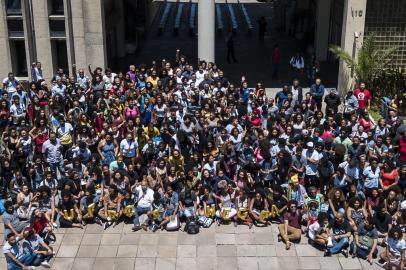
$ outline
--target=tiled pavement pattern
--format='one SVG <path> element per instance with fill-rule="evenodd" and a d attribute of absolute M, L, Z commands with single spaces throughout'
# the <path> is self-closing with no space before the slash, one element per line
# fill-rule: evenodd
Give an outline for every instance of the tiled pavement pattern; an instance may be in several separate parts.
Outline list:
<path fill-rule="evenodd" d="M 55 259 L 51 261 L 52 269 L 57 270 L 89 270 L 93 269 L 102 270 L 133 270 L 152 270 L 156 269 L 163 270 L 177 269 L 181 270 L 210 269 L 232 270 L 239 269 L 249 270 L 254 269 L 381 269 L 377 264 L 371 265 L 361 260 L 346 258 L 341 255 L 324 258 L 322 252 L 315 249 L 307 244 L 307 238 L 303 237 L 301 243 L 293 245 L 290 250 L 286 251 L 283 244 L 277 242 L 277 226 L 273 225 L 266 228 L 258 228 L 254 227 L 250 230 L 245 226 L 223 225 L 219 227 L 215 223 L 209 229 L 202 229 L 198 235 L 189 235 L 183 231 L 175 232 L 157 231 L 156 233 L 140 231 L 135 233 L 131 231 L 131 226 L 122 223 L 113 228 L 109 228 L 105 231 L 98 225 L 89 225 L 84 229 L 58 229 L 57 234 L 57 241 L 53 246 L 57 254 Z M 0 270 L 6 269 L 4 255 L 0 257 Z M 4 224 L 0 224 L 1 232 Z M 2 233 L 0 237 L 4 238 Z"/>

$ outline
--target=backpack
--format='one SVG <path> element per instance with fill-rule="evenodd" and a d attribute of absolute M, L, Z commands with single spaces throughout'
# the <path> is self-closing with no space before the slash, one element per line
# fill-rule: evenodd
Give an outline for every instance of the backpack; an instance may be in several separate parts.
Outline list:
<path fill-rule="evenodd" d="M 198 221 L 199 225 L 203 227 L 204 228 L 208 228 L 212 225 L 213 221 L 213 219 L 212 218 L 208 218 L 204 216 L 199 216 Z"/>
<path fill-rule="evenodd" d="M 185 230 L 188 234 L 195 234 L 199 233 L 199 228 L 200 228 L 198 224 L 195 219 L 191 218 L 190 218 L 186 221 Z"/>

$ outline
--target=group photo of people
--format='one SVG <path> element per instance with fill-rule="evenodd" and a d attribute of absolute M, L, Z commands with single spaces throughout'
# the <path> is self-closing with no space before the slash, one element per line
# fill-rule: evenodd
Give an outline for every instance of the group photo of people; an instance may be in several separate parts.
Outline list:
<path fill-rule="evenodd" d="M 37 266 L 48 267 L 55 254 L 52 246 L 56 239 L 55 232 L 60 228 L 75 228 L 82 231 L 88 224 L 97 224 L 107 231 L 121 223 L 131 224 L 133 232 L 166 230 L 194 234 L 209 227 L 226 225 L 268 228 L 278 227 L 278 238 L 287 250 L 304 239 L 327 256 L 338 254 L 360 258 L 371 264 L 378 263 L 387 269 L 404 269 L 406 244 L 406 125 L 396 106 L 389 107 L 387 116 L 373 120 L 369 113 L 374 101 L 373 89 L 361 81 L 354 89 L 326 89 L 321 78 L 313 74 L 311 85 L 302 85 L 298 79 L 292 79 L 275 94 L 270 94 L 261 83 L 253 82 L 244 76 L 237 82 L 228 81 L 226 72 L 214 63 L 202 61 L 191 61 L 178 49 L 173 60 L 163 60 L 144 65 L 130 65 L 127 71 L 117 73 L 109 68 L 72 66 L 72 75 L 61 69 L 57 70 L 51 80 L 45 80 L 40 62 L 32 63 L 30 81 L 18 80 L 11 71 L 2 82 L 0 106 L 0 212 L 4 225 L 4 253 L 8 270 L 33 269 Z M 304 70 L 303 57 L 299 54 L 291 58 L 290 65 L 299 70 Z"/>

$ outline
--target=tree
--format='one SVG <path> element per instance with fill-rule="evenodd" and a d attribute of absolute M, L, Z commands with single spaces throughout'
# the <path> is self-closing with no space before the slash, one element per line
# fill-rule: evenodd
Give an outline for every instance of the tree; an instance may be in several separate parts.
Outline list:
<path fill-rule="evenodd" d="M 384 93 L 392 93 L 399 89 L 392 89 L 397 83 L 392 80 L 388 80 L 388 78 L 392 78 L 404 80 L 404 77 L 401 73 L 399 77 L 398 71 L 391 66 L 391 63 L 399 47 L 393 47 L 385 49 L 380 49 L 377 43 L 375 34 L 371 34 L 365 38 L 361 48 L 358 51 L 356 59 L 351 56 L 350 54 L 340 47 L 336 45 L 330 45 L 330 51 L 334 53 L 336 57 L 344 61 L 352 71 L 354 75 L 356 83 L 359 84 L 361 81 L 366 83 L 367 87 L 373 91 L 375 95 L 380 96 Z"/>

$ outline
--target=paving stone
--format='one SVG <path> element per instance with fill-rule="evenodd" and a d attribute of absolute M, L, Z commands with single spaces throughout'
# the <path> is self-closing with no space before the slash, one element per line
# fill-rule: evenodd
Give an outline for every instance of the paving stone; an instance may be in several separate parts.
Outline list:
<path fill-rule="evenodd" d="M 197 268 L 196 259 L 197 258 L 177 258 L 176 263 L 176 269 L 179 270 L 188 270 L 195 269 Z"/>
<path fill-rule="evenodd" d="M 109 227 L 108 229 L 104 231 L 105 233 L 116 234 L 121 234 L 123 232 L 124 224 L 125 223 L 121 223 L 117 224 L 113 229 L 113 227 Z"/>
<path fill-rule="evenodd" d="M 69 257 L 74 258 L 76 255 L 79 248 L 79 245 L 61 245 L 58 251 L 57 256 L 57 257 L 64 258 Z"/>
<path fill-rule="evenodd" d="M 85 233 L 87 234 L 91 234 L 95 233 L 100 234 L 104 232 L 104 231 L 103 227 L 97 224 L 87 224 L 86 227 Z"/>
<path fill-rule="evenodd" d="M 109 269 L 114 269 L 115 259 L 116 258 L 96 258 L 93 267 L 94 270 Z"/>
<path fill-rule="evenodd" d="M 103 234 L 101 240 L 101 245 L 118 245 L 120 241 L 120 237 L 115 234 Z"/>
<path fill-rule="evenodd" d="M 361 262 L 362 269 L 375 270 L 382 270 L 382 267 L 378 264 L 374 262 L 373 262 L 372 266 L 367 260 L 359 259 L 360 264 Z"/>
<path fill-rule="evenodd" d="M 92 270 L 93 269 L 94 261 L 95 263 L 95 258 L 76 258 L 73 263 L 72 269 L 88 270 Z"/>
<path fill-rule="evenodd" d="M 249 228 L 249 226 L 243 225 L 237 225 L 239 226 L 235 227 L 235 233 L 237 234 L 246 233 L 250 233 L 254 232 L 254 230 Z"/>
<path fill-rule="evenodd" d="M 125 234 L 121 235 L 120 244 L 121 245 L 138 245 L 140 241 L 140 235 L 138 234 L 132 233 L 130 234 Z"/>
<path fill-rule="evenodd" d="M 158 239 L 159 245 L 177 245 L 178 239 L 178 234 L 176 233 L 174 234 L 160 234 L 158 237 Z"/>
<path fill-rule="evenodd" d="M 238 269 L 253 269 L 251 270 L 257 269 L 259 268 L 258 261 L 256 257 L 238 257 Z"/>
<path fill-rule="evenodd" d="M 136 258 L 135 261 L 135 268 L 133 269 L 140 270 L 154 270 L 155 268 L 155 259 L 149 258 Z"/>
<path fill-rule="evenodd" d="M 322 269 L 322 268 L 319 262 L 318 258 L 314 257 L 300 257 L 298 258 L 299 264 L 300 269 Z"/>
<path fill-rule="evenodd" d="M 213 270 L 217 269 L 217 258 L 215 257 L 198 257 L 197 259 L 196 257 L 197 269 L 200 270 Z"/>
<path fill-rule="evenodd" d="M 2 259 L 0 259 L 0 270 L 7 270 L 6 259 L 4 258 Z M 1 224 L 0 226 L 2 226 Z"/>
<path fill-rule="evenodd" d="M 139 245 L 157 245 L 159 240 L 159 235 L 157 234 L 141 234 L 140 238 Z"/>
<path fill-rule="evenodd" d="M 78 252 L 76 256 L 79 258 L 87 258 L 96 257 L 98 250 L 99 247 L 97 246 L 91 246 L 81 245 L 79 248 Z"/>
<path fill-rule="evenodd" d="M 117 253 L 118 247 L 117 245 L 113 245 L 109 246 L 99 246 L 99 249 L 97 255 L 98 258 L 107 258 L 111 257 L 112 258 L 116 257 Z"/>
<path fill-rule="evenodd" d="M 157 257 L 162 258 L 176 258 L 177 254 L 177 245 L 158 245 L 157 248 Z"/>
<path fill-rule="evenodd" d="M 155 265 L 155 269 L 158 270 L 162 269 L 169 270 L 176 269 L 176 258 L 157 258 L 156 261 Z"/>
<path fill-rule="evenodd" d="M 65 228 L 65 232 L 63 233 L 68 234 L 84 234 L 85 230 L 86 229 L 70 228 Z"/>
<path fill-rule="evenodd" d="M 152 258 L 157 256 L 157 245 L 141 245 L 143 246 L 139 246 L 137 253 L 137 257 L 145 257 Z"/>
<path fill-rule="evenodd" d="M 298 245 L 296 244 L 294 245 L 296 250 L 297 256 L 302 257 L 313 257 L 321 255 L 318 253 L 316 248 L 312 247 L 309 245 Z"/>
<path fill-rule="evenodd" d="M 74 262 L 74 258 L 64 258 L 58 257 L 53 260 L 52 267 L 53 270 L 69 270 L 71 269 Z"/>
<path fill-rule="evenodd" d="M 84 234 L 81 243 L 81 245 L 92 245 L 96 246 L 100 245 L 101 239 L 103 235 L 104 234 L 86 234 L 88 233 Z"/>
<path fill-rule="evenodd" d="M 124 257 L 131 258 L 135 258 L 137 255 L 138 246 L 136 245 L 120 245 L 119 247 L 118 245 L 117 257 Z"/>
<path fill-rule="evenodd" d="M 235 245 L 236 241 L 235 240 L 235 234 L 231 234 L 217 233 L 216 236 L 216 244 L 221 245 Z"/>
<path fill-rule="evenodd" d="M 178 245 L 177 250 L 177 257 L 180 258 L 195 258 L 196 256 L 196 246 L 194 245 Z"/>
<path fill-rule="evenodd" d="M 281 270 L 282 269 L 291 270 L 295 270 L 299 269 L 299 263 L 297 258 L 295 257 L 278 257 L 278 264 Z"/>
<path fill-rule="evenodd" d="M 197 248 L 197 256 L 200 257 L 212 257 L 212 258 L 216 257 L 217 253 L 216 245 L 198 245 Z"/>
<path fill-rule="evenodd" d="M 237 256 L 237 249 L 235 245 L 218 245 L 217 248 L 217 256 L 220 257 L 233 257 Z"/>
<path fill-rule="evenodd" d="M 221 233 L 234 234 L 235 232 L 235 228 L 233 224 L 228 225 L 224 225 L 218 226 L 215 224 L 211 225 L 215 227 L 216 234 L 217 233 Z"/>
<path fill-rule="evenodd" d="M 279 257 L 295 257 L 297 256 L 296 253 L 295 245 L 292 244 L 289 250 L 286 250 L 285 245 L 286 244 L 280 243 L 279 243 L 275 245 L 276 251 L 276 255 Z"/>
<path fill-rule="evenodd" d="M 236 244 L 238 245 L 242 244 L 246 244 L 250 245 L 251 244 L 255 244 L 255 241 L 254 234 L 252 231 L 251 233 L 247 233 L 235 234 Z"/>
<path fill-rule="evenodd" d="M 218 257 L 217 260 L 217 269 L 226 270 L 234 270 L 238 268 L 238 262 L 236 258 L 234 257 Z"/>
<path fill-rule="evenodd" d="M 197 235 L 190 235 L 186 233 L 179 233 L 178 238 L 178 245 L 196 245 L 197 241 Z"/>
<path fill-rule="evenodd" d="M 358 258 L 353 258 L 355 259 L 348 257 L 350 258 L 341 257 L 340 255 L 339 260 L 339 261 L 343 270 L 353 270 L 362 269 L 362 267 L 361 263 L 360 263 Z"/>
<path fill-rule="evenodd" d="M 197 235 L 197 239 L 196 244 L 199 245 L 216 245 L 216 233 L 213 231 L 207 231 L 203 230 L 202 232 Z"/>
<path fill-rule="evenodd" d="M 339 261 L 337 257 L 333 256 L 331 257 L 322 257 L 318 258 L 319 262 L 320 266 L 321 264 L 322 269 L 331 270 L 337 270 L 342 269 Z"/>
<path fill-rule="evenodd" d="M 272 257 L 276 256 L 276 252 L 275 245 L 256 245 L 256 255 L 259 257 Z"/>
<path fill-rule="evenodd" d="M 254 234 L 255 243 L 258 244 L 274 244 L 274 241 L 273 236 L 270 230 L 269 229 L 265 231 L 255 231 Z M 268 228 L 264 228 L 262 229 L 266 229 Z"/>
<path fill-rule="evenodd" d="M 61 243 L 63 245 L 80 245 L 82 240 L 83 234 L 66 234 L 63 239 Z"/>
<path fill-rule="evenodd" d="M 268 269 L 272 269 L 272 270 L 281 268 L 279 266 L 279 262 L 277 258 L 278 257 L 259 257 L 257 258 L 258 262 L 259 269 L 263 270 Z"/>
<path fill-rule="evenodd" d="M 135 262 L 135 258 L 116 258 L 114 261 L 114 270 L 133 270 L 134 268 Z"/>
<path fill-rule="evenodd" d="M 240 257 L 251 257 L 256 256 L 257 250 L 256 246 L 254 245 L 238 245 L 237 248 L 237 256 Z"/>

